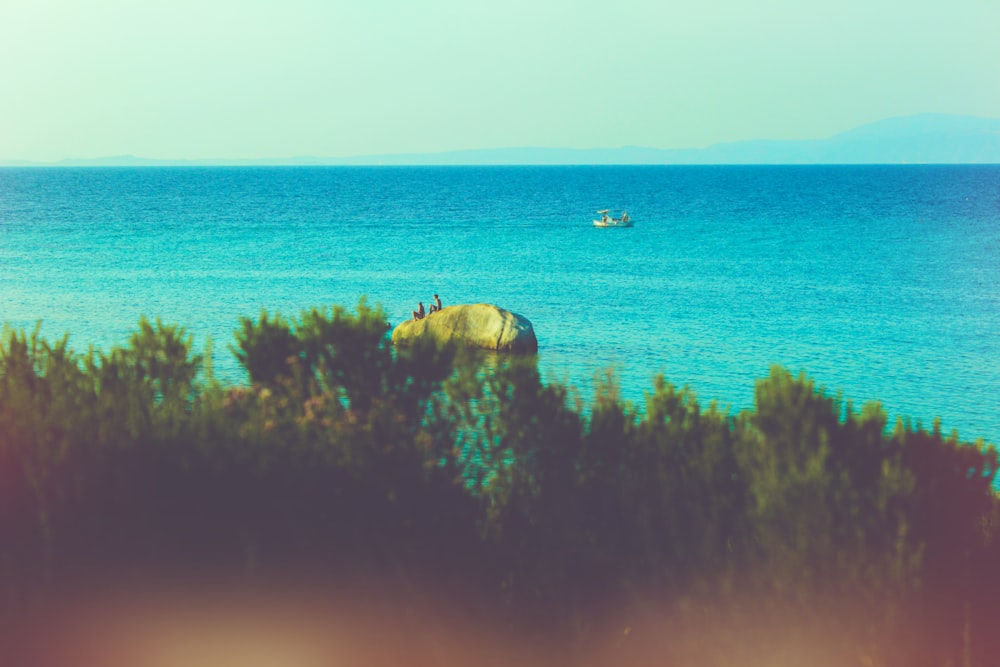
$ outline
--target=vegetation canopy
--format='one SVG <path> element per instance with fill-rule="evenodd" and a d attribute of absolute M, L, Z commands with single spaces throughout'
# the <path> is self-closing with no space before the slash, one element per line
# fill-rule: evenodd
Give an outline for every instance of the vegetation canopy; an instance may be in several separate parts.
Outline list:
<path fill-rule="evenodd" d="M 241 321 L 232 349 L 248 376 L 245 385 L 226 385 L 214 379 L 183 328 L 143 319 L 125 347 L 77 353 L 65 337 L 53 343 L 32 332 L 5 330 L 0 348 L 0 594 L 5 628 L 59 591 L 78 584 L 162 575 L 265 580 L 293 575 L 338 582 L 370 582 L 415 598 L 435 590 L 462 600 L 463 609 L 526 637 L 554 637 L 571 654 L 595 643 L 612 647 L 619 661 L 655 655 L 658 665 L 989 665 L 1000 656 L 999 500 L 993 490 L 998 453 L 981 441 L 970 443 L 900 421 L 891 431 L 877 403 L 860 409 L 779 367 L 757 383 L 754 409 L 731 415 L 658 377 L 640 409 L 622 399 L 610 374 L 585 410 L 561 384 L 542 382 L 534 357 L 488 357 L 423 340 L 395 350 L 383 312 L 362 300 L 355 309 L 312 309 L 293 319 L 267 313 Z"/>

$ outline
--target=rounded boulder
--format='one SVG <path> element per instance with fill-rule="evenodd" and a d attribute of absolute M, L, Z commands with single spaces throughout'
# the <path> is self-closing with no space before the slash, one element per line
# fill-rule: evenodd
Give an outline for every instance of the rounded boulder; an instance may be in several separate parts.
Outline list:
<path fill-rule="evenodd" d="M 392 335 L 392 342 L 397 345 L 413 339 L 429 336 L 441 343 L 450 341 L 493 351 L 535 354 L 539 348 L 531 322 L 522 316 L 494 305 L 481 303 L 475 304 L 449 306 L 418 320 L 405 321 L 395 328 Z"/>

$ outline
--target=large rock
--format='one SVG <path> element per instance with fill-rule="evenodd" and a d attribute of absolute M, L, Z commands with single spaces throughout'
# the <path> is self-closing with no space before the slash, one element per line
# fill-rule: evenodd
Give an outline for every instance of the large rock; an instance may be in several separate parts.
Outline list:
<path fill-rule="evenodd" d="M 490 304 L 471 304 L 450 306 L 416 321 L 411 320 L 403 322 L 394 329 L 391 339 L 395 345 L 418 337 L 429 336 L 441 342 L 454 341 L 489 350 L 535 354 L 538 348 L 537 340 L 531 323 L 525 317 Z"/>

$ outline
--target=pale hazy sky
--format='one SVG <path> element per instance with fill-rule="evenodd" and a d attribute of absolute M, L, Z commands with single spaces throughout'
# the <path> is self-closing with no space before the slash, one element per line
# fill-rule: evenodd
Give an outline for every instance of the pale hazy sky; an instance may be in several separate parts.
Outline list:
<path fill-rule="evenodd" d="M 354 155 L 525 146 L 589 148 L 637 145 L 661 148 L 703 147 L 718 142 L 755 138 L 820 139 L 861 124 L 891 116 L 935 112 L 1000 117 L 1000 0 L 445 0 L 0 0 L 0 159 L 52 160 L 130 154 L 153 158 L 244 158 Z"/>

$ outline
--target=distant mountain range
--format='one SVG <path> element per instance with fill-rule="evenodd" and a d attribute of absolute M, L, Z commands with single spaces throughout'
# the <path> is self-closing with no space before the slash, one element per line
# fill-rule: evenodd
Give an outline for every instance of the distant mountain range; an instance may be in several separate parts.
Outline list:
<path fill-rule="evenodd" d="M 306 157 L 246 160 L 167 160 L 149 159 L 129 155 L 90 159 L 65 160 L 54 163 L 36 163 L 24 161 L 0 161 L 1 166 L 167 166 L 342 165 L 531 165 L 716 164 L 909 164 L 1000 163 L 1000 119 L 946 114 L 921 114 L 876 121 L 822 140 L 753 140 L 718 144 L 702 149 L 661 149 L 629 146 L 603 149 L 528 148 L 498 148 L 427 153 L 373 155 L 344 158 Z"/>

